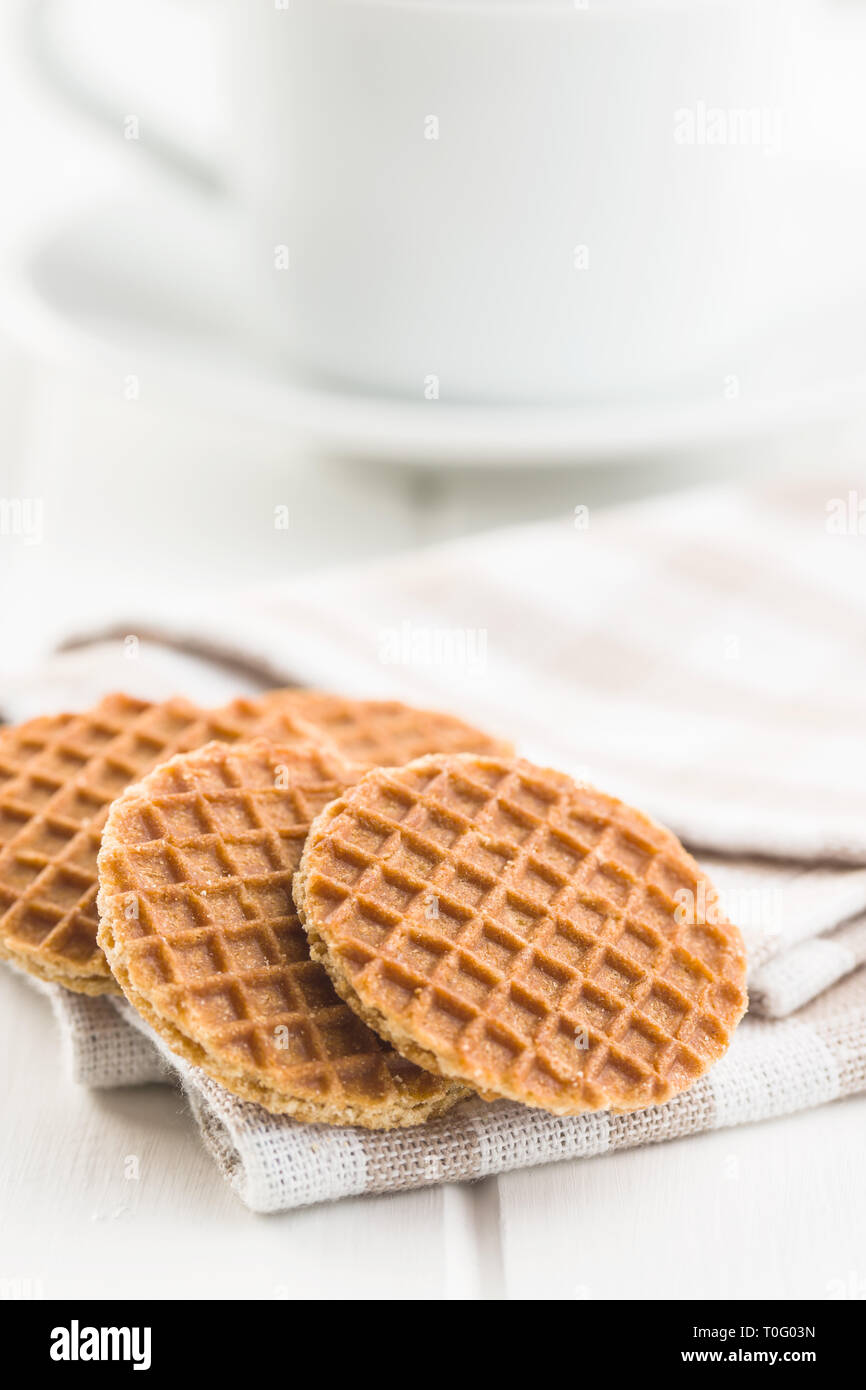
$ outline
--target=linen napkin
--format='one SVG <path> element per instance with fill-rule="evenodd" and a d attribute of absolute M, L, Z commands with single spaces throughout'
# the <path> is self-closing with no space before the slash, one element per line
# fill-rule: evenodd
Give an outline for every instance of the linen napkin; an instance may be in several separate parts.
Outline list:
<path fill-rule="evenodd" d="M 826 991 L 795 1018 L 772 1023 L 749 1017 L 725 1061 L 677 1102 L 636 1116 L 558 1120 L 511 1106 L 464 1106 L 423 1131 L 381 1135 L 297 1125 L 235 1100 L 203 1075 L 172 1057 L 206 1138 L 243 1199 L 260 1211 L 364 1191 L 481 1173 L 738 1122 L 821 1102 L 864 1086 L 864 971 L 828 989 L 862 961 L 865 948 L 857 919 L 866 909 L 866 743 L 862 737 L 866 690 L 866 546 L 856 532 L 829 525 L 851 488 L 811 484 L 689 494 L 626 508 L 595 520 L 578 507 L 573 518 L 465 541 L 356 571 L 306 578 L 253 594 L 122 622 L 109 645 L 58 658 L 47 682 L 99 681 L 82 704 L 116 683 L 152 696 L 180 688 L 203 700 L 226 673 L 189 656 L 196 652 L 269 682 L 294 681 L 448 707 L 512 738 L 527 755 L 582 775 L 647 808 L 684 835 L 721 889 L 723 910 L 743 925 L 750 956 L 754 1005 L 775 1018 Z M 54 991 L 76 1075 L 90 1085 L 109 1085 L 167 1077 L 161 1046 L 124 1005 Z M 64 702 L 47 697 L 44 672 L 4 700 L 7 717 L 21 718 Z M 108 668 L 121 663 L 119 636 L 133 633 L 146 660 L 122 666 L 123 679 L 107 679 Z M 172 684 L 171 645 L 187 679 Z"/>
<path fill-rule="evenodd" d="M 215 1081 L 171 1053 L 126 1002 L 69 995 L 65 1015 L 79 1030 L 79 1057 L 90 1051 L 95 1065 L 102 1065 L 113 1050 L 117 1071 L 129 1063 L 128 1038 L 134 1031 L 149 1041 L 153 1080 L 166 1073 L 179 1077 L 205 1142 L 236 1194 L 254 1211 L 271 1212 L 354 1195 L 392 1191 L 484 1176 L 569 1158 L 584 1157 L 786 1114 L 866 1090 L 866 970 L 859 970 L 784 1022 L 745 1018 L 727 1054 L 702 1080 L 667 1104 L 620 1116 L 603 1112 L 565 1119 L 509 1102 L 464 1101 L 441 1118 L 413 1128 L 384 1132 L 297 1123 L 234 1097 Z"/>
<path fill-rule="evenodd" d="M 287 680 L 364 695 L 382 693 L 452 709 L 508 735 L 533 759 L 579 774 L 657 815 L 691 845 L 721 853 L 866 864 L 866 738 L 866 485 L 775 481 L 750 489 L 697 490 L 587 516 L 583 508 L 560 520 L 478 536 L 360 569 L 329 571 L 217 602 L 211 595 L 179 601 L 168 614 L 123 615 L 122 633 L 156 634 L 185 650 L 222 655 L 273 683 Z"/>

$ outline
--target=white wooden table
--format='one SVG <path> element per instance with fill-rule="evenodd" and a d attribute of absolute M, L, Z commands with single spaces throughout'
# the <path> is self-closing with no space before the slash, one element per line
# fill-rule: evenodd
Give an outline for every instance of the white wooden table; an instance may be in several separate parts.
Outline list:
<path fill-rule="evenodd" d="M 50 1005 L 25 982 L 4 969 L 0 973 L 0 1079 L 3 1121 L 0 1132 L 0 1290 L 39 1289 L 45 1297 L 468 1299 L 477 1298 L 828 1298 L 844 1290 L 866 1292 L 866 1097 L 790 1118 L 590 1160 L 577 1160 L 464 1185 L 346 1201 L 275 1216 L 254 1216 L 234 1197 L 207 1155 L 181 1095 L 166 1086 L 87 1093 L 64 1078 Z M 130 1155 L 138 1158 L 139 1180 L 125 1178 Z"/>

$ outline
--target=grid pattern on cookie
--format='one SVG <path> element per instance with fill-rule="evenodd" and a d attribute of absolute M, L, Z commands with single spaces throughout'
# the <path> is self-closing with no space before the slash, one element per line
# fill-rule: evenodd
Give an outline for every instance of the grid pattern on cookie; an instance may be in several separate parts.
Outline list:
<path fill-rule="evenodd" d="M 564 1113 L 599 1108 L 629 1109 L 665 1100 L 692 1083 L 725 1049 L 745 1006 L 745 960 L 738 931 L 729 925 L 689 925 L 676 920 L 683 901 L 701 903 L 700 870 L 671 834 L 613 798 L 527 763 L 489 759 L 432 757 L 395 772 L 371 772 L 348 794 L 311 841 L 304 862 L 304 921 L 323 942 L 331 963 L 401 1047 L 433 1053 L 445 1071 L 479 1088 Z"/>
<path fill-rule="evenodd" d="M 213 745 L 163 765 L 111 809 L 100 866 L 101 906 L 114 940 L 109 955 L 119 954 L 131 989 L 149 1002 L 157 1016 L 203 1050 L 202 1066 L 217 1066 L 219 1078 L 231 1087 L 233 1074 L 266 1086 L 270 1091 L 333 1109 L 390 1109 L 404 1101 L 446 1094 L 446 1083 L 409 1063 L 366 1027 L 336 994 L 324 968 L 312 961 L 290 890 L 311 821 L 357 777 L 351 766 L 319 745 L 285 747 L 260 740 L 235 749 Z"/>
<path fill-rule="evenodd" d="M 345 757 L 368 766 L 401 766 L 428 753 L 453 753 L 506 754 L 511 751 L 509 746 L 448 713 L 416 709 L 397 701 L 352 699 L 330 693 L 301 690 L 285 690 L 266 697 L 274 709 L 290 711 L 320 728 L 336 745 Z"/>
<path fill-rule="evenodd" d="M 241 700 L 207 713 L 182 698 L 154 704 L 114 693 L 86 712 L 46 717 L 0 731 L 0 945 L 23 964 L 44 965 L 61 974 L 104 981 L 106 988 L 115 987 L 97 942 L 97 856 L 107 807 L 126 787 L 178 751 L 218 739 L 228 742 L 248 738 L 273 717 L 252 701 Z M 282 738 L 292 737 L 292 722 L 298 739 L 314 736 L 308 725 L 286 712 L 281 721 Z"/>

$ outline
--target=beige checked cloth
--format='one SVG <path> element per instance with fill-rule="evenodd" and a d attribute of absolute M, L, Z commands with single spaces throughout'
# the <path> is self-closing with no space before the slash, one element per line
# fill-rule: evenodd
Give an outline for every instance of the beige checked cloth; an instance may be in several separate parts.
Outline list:
<path fill-rule="evenodd" d="M 385 1132 L 296 1123 L 231 1096 L 224 1088 L 156 1043 L 165 1074 L 179 1077 L 208 1148 L 237 1195 L 254 1211 L 269 1212 L 365 1193 L 384 1192 L 484 1176 L 563 1159 L 583 1157 L 777 1116 L 822 1104 L 866 1089 L 866 971 L 860 970 L 816 999 L 789 1020 L 746 1019 L 737 1031 L 729 1052 L 702 1080 L 669 1103 L 627 1115 L 593 1114 L 567 1119 L 510 1103 L 464 1102 L 440 1119 L 415 1128 Z M 121 1068 L 140 1055 L 129 1051 L 134 1027 L 150 1033 L 127 1004 L 67 994 L 62 1016 L 75 1038 L 78 1060 L 85 1060 L 90 1050 L 97 1065 L 108 1065 L 113 1051 Z M 161 1079 L 154 1059 L 150 1075 L 130 1079 Z"/>
<path fill-rule="evenodd" d="M 127 661 L 116 638 L 63 655 L 6 694 L 6 718 L 87 702 L 113 685 L 156 696 L 179 690 L 214 703 L 241 686 L 231 669 L 264 683 L 288 681 L 443 706 L 511 737 L 526 755 L 594 781 L 665 820 L 694 848 L 721 891 L 721 908 L 742 926 L 749 951 L 752 1007 L 728 1056 L 698 1085 L 669 1105 L 635 1115 L 558 1119 L 510 1105 L 466 1104 L 432 1126 L 380 1135 L 299 1125 L 245 1104 L 162 1049 L 125 1004 L 51 991 L 75 1077 L 100 1087 L 180 1076 L 208 1145 L 241 1198 L 256 1210 L 274 1210 L 323 1199 L 489 1173 L 785 1113 L 866 1088 L 866 969 L 866 858 L 866 536 L 858 534 L 857 490 L 844 480 L 686 493 L 612 511 L 477 537 L 370 567 L 290 581 L 279 588 L 124 621 L 115 634 L 140 636 L 139 660 Z"/>

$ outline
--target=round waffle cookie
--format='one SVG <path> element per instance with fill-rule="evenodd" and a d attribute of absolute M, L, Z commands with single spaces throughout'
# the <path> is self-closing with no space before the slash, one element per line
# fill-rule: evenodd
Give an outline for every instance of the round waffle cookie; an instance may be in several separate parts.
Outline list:
<path fill-rule="evenodd" d="M 97 942 L 97 854 L 108 805 L 130 784 L 178 751 L 194 748 L 214 739 L 232 743 L 268 731 L 286 741 L 311 739 L 319 735 L 288 708 L 278 711 L 250 700 L 238 700 L 218 710 L 205 711 L 180 698 L 156 704 L 114 693 L 84 713 L 63 713 L 0 729 L 0 954 L 33 975 L 87 994 L 119 991 Z"/>
<path fill-rule="evenodd" d="M 99 857 L 99 940 L 126 997 L 174 1050 L 243 1098 L 303 1120 L 387 1128 L 415 1124 L 448 1108 L 463 1092 L 452 1083 L 419 1069 L 372 1032 L 336 994 L 324 969 L 312 960 L 290 890 L 310 822 L 362 772 L 319 743 L 281 745 L 261 739 L 234 747 L 216 743 L 168 761 L 122 795 L 110 809 Z"/>
<path fill-rule="evenodd" d="M 323 963 L 339 992 L 371 1026 L 417 1063 L 469 1084 L 486 1096 L 504 1096 L 563 1115 L 608 1108 L 621 1112 L 665 1101 L 692 1084 L 723 1054 L 746 1007 L 745 956 L 740 931 L 724 920 L 695 924 L 706 890 L 700 868 L 671 833 L 609 795 L 524 761 L 468 756 L 429 756 L 401 769 L 371 771 L 317 818 L 309 835 L 293 891 L 315 958 Z"/>
<path fill-rule="evenodd" d="M 511 745 L 490 736 L 448 713 L 414 708 L 397 701 L 354 699 L 335 694 L 301 689 L 289 689 L 269 693 L 262 697 L 262 705 L 269 704 L 278 713 L 285 711 L 314 725 L 330 738 L 347 759 L 370 766 L 400 766 L 428 753 L 475 753 L 507 756 L 513 752 Z"/>

